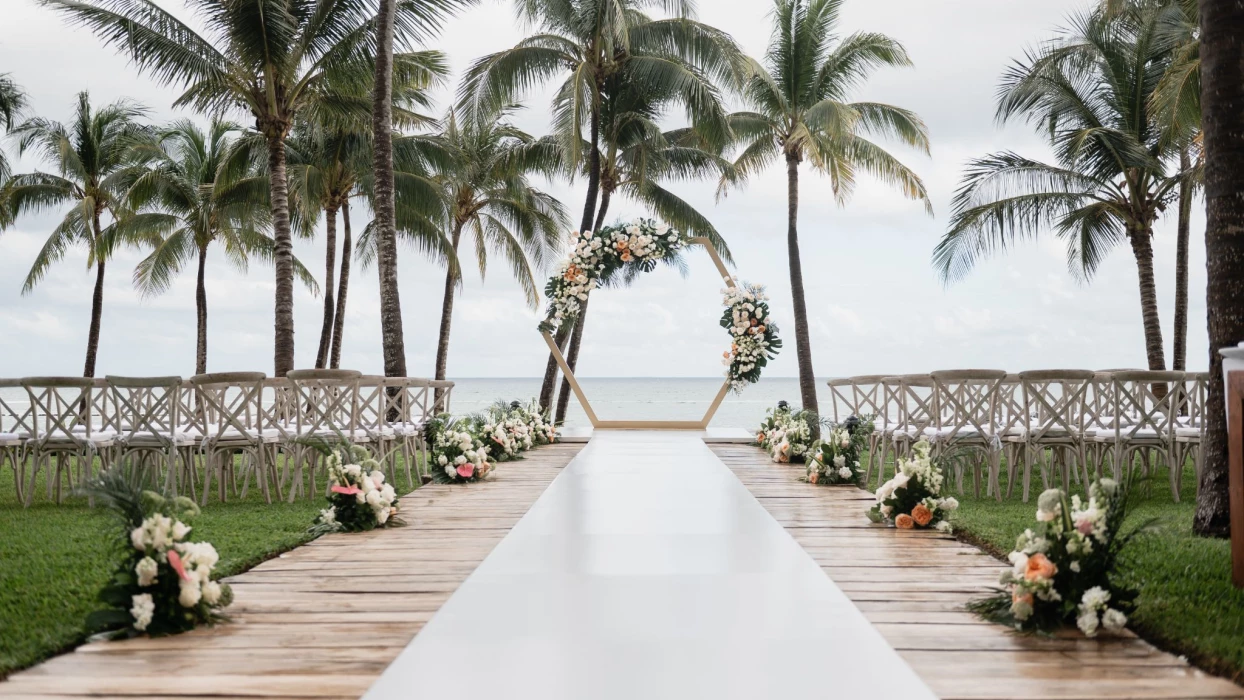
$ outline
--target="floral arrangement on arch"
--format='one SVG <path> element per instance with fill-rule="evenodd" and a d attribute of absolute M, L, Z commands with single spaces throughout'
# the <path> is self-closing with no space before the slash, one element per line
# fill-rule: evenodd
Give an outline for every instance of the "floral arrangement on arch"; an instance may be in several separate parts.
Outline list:
<path fill-rule="evenodd" d="M 866 513 L 871 521 L 892 525 L 900 529 L 923 529 L 932 528 L 948 533 L 953 530 L 946 517 L 960 505 L 954 497 L 942 497 L 941 493 L 944 481 L 943 469 L 931 458 L 931 445 L 923 438 L 913 445 L 911 458 L 898 461 L 896 475 L 877 489 L 875 505 Z"/>
<path fill-rule="evenodd" d="M 88 631 L 112 638 L 143 635 L 160 636 L 189 631 L 202 624 L 213 624 L 226 619 L 219 611 L 233 601 L 230 586 L 211 579 L 220 555 L 210 543 L 188 540 L 192 529 L 187 523 L 199 514 L 199 507 L 186 497 L 169 498 L 138 488 L 120 466 L 96 476 L 85 487 L 85 492 L 102 503 L 117 516 L 116 550 L 118 558 L 112 579 L 100 590 L 98 600 L 107 606 L 88 615 L 86 625 Z"/>
<path fill-rule="evenodd" d="M 813 443 L 810 421 L 816 421 L 815 415 L 803 410 L 792 412 L 785 402 L 781 402 L 778 406 L 769 410 L 757 434 L 757 444 L 768 452 L 773 461 L 780 463 L 799 462 L 805 461 Z"/>
<path fill-rule="evenodd" d="M 826 437 L 814 443 L 810 451 L 811 456 L 807 461 L 807 481 L 814 484 L 836 485 L 843 484 L 857 484 L 862 475 L 860 458 L 872 429 L 872 423 L 860 421 L 857 417 L 853 416 L 842 424 L 831 426 Z"/>
<path fill-rule="evenodd" d="M 723 301 L 725 308 L 719 324 L 728 330 L 732 340 L 731 349 L 723 354 L 723 364 L 727 366 L 726 375 L 733 391 L 737 393 L 750 384 L 758 382 L 762 370 L 783 345 L 777 334 L 777 328 L 771 319 L 769 306 L 762 286 L 743 283 L 723 290 Z"/>
<path fill-rule="evenodd" d="M 1088 502 L 1074 494 L 1070 499 L 1059 489 L 1046 490 L 1039 498 L 1035 525 L 1021 534 L 1008 558 L 1013 567 L 1001 575 L 1002 587 L 995 596 L 971 603 L 969 608 L 989 620 L 1012 626 L 1022 631 L 1049 633 L 1073 622 L 1086 636 L 1093 637 L 1101 630 L 1117 634 L 1127 625 L 1127 615 L 1135 609 L 1136 591 L 1116 582 L 1112 577 L 1118 555 L 1132 538 L 1151 529 L 1151 523 L 1143 524 L 1127 534 L 1120 534 L 1126 514 L 1129 489 L 1110 479 L 1101 479 L 1090 485 Z"/>
<path fill-rule="evenodd" d="M 546 285 L 545 294 L 549 301 L 548 315 L 540 325 L 540 331 L 551 332 L 564 323 L 578 317 L 582 302 L 587 300 L 589 293 L 624 266 L 636 266 L 642 271 L 651 271 L 659 261 L 670 259 L 687 246 L 689 241 L 683 234 L 653 220 L 640 218 L 627 224 L 603 227 L 598 231 L 572 232 L 570 243 L 570 255 L 558 265 L 557 272 Z"/>
<path fill-rule="evenodd" d="M 364 448 L 345 443 L 326 448 L 325 464 L 329 479 L 328 508 L 322 510 L 311 530 L 319 534 L 342 531 L 352 532 L 373 530 L 382 527 L 400 526 L 406 524 L 397 516 L 400 509 L 398 497 L 393 486 L 387 483 L 379 462 Z"/>

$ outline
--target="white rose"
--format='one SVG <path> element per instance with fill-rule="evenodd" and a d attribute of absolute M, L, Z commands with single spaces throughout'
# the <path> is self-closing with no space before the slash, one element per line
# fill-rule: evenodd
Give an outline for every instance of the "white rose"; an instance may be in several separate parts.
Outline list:
<path fill-rule="evenodd" d="M 443 454 L 438 456 L 437 461 L 439 465 L 443 466 L 448 463 L 448 458 Z"/>
<path fill-rule="evenodd" d="M 853 474 L 852 470 L 849 468 L 844 466 L 838 470 L 839 477 L 845 480 L 851 478 Z"/>
<path fill-rule="evenodd" d="M 139 526 L 131 531 L 130 536 L 131 542 L 134 548 L 138 550 L 145 550 L 147 547 L 147 541 L 144 527 Z"/>
<path fill-rule="evenodd" d="M 171 528 L 171 536 L 174 541 L 178 541 L 183 540 L 186 536 L 191 531 L 191 527 L 180 521 L 176 521 Z"/>
<path fill-rule="evenodd" d="M 202 584 L 202 599 L 209 605 L 215 606 L 219 601 L 222 591 L 220 584 L 218 582 L 210 580 Z"/>
<path fill-rule="evenodd" d="M 1088 637 L 1095 637 L 1099 624 L 1098 614 L 1094 611 L 1088 611 L 1080 614 L 1077 618 L 1077 627 Z"/>
<path fill-rule="evenodd" d="M 844 455 L 839 455 L 834 458 L 833 462 L 835 467 L 841 469 L 845 468 L 846 464 L 846 459 Z"/>
<path fill-rule="evenodd" d="M 454 467 L 450 465 L 446 465 L 444 468 L 445 473 L 450 477 L 454 477 L 456 475 L 456 471 Z"/>
<path fill-rule="evenodd" d="M 454 460 L 454 465 L 461 465 L 467 463 L 467 458 L 462 455 L 458 455 Z"/>
<path fill-rule="evenodd" d="M 136 565 L 136 573 L 138 577 L 138 585 L 141 587 L 146 587 L 151 585 L 157 581 L 158 566 L 156 561 L 149 557 L 145 557 Z"/>
<path fill-rule="evenodd" d="M 376 517 L 378 524 L 383 525 L 387 522 L 390 514 L 390 508 L 383 508 L 375 512 Z"/>
<path fill-rule="evenodd" d="M 178 600 L 181 605 L 188 608 L 196 606 L 199 602 L 202 596 L 198 580 L 193 579 L 180 581 L 180 591 Z"/>
<path fill-rule="evenodd" d="M 1116 633 L 1122 630 L 1127 624 L 1127 618 L 1124 613 L 1116 609 L 1110 608 L 1103 613 L 1101 620 L 1103 627 L 1110 632 Z"/>

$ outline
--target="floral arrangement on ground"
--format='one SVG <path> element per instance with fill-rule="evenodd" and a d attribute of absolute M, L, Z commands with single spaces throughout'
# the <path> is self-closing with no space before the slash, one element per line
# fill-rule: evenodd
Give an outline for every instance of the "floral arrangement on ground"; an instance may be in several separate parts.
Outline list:
<path fill-rule="evenodd" d="M 733 391 L 737 393 L 747 386 L 758 381 L 762 370 L 770 360 L 775 358 L 783 344 L 771 319 L 769 306 L 762 286 L 744 283 L 723 289 L 723 301 L 725 308 L 719 324 L 729 331 L 731 338 L 731 349 L 723 354 L 723 364 L 727 366 L 726 375 Z"/>
<path fill-rule="evenodd" d="M 950 512 L 958 508 L 958 500 L 952 497 L 942 497 L 941 493 L 944 481 L 944 474 L 940 465 L 931 458 L 931 445 L 923 438 L 913 445 L 910 458 L 898 460 L 896 473 L 894 477 L 880 486 L 876 492 L 876 504 L 866 513 L 871 521 L 895 526 L 900 529 L 919 529 L 932 528 L 948 533 L 953 530 L 947 518 Z"/>
<path fill-rule="evenodd" d="M 444 414 L 429 422 L 426 438 L 430 447 L 431 473 L 434 480 L 444 483 L 467 483 L 493 478 L 497 464 L 522 458 L 522 453 L 539 446 L 550 444 L 557 441 L 557 429 L 550 420 L 547 412 L 541 411 L 534 400 L 525 405 L 517 401 L 506 403 L 502 401 L 480 413 L 458 418 Z"/>
<path fill-rule="evenodd" d="M 186 497 L 167 498 L 157 493 L 140 489 L 122 467 L 115 467 L 89 481 L 83 490 L 115 514 L 117 525 L 114 542 L 118 560 L 112 579 L 101 590 L 97 598 L 107 607 L 89 614 L 86 623 L 88 631 L 107 637 L 160 636 L 188 631 L 202 624 L 211 624 L 227 619 L 218 612 L 232 601 L 232 592 L 228 585 L 212 580 L 212 571 L 220 557 L 211 543 L 188 540 L 192 528 L 186 523 L 199 514 L 199 507 Z"/>
<path fill-rule="evenodd" d="M 1094 637 L 1101 629 L 1116 634 L 1126 626 L 1128 614 L 1134 610 L 1137 591 L 1117 582 L 1113 575 L 1118 555 L 1134 537 L 1152 530 L 1152 522 L 1145 523 L 1125 534 L 1121 531 L 1126 515 L 1130 487 L 1103 478 L 1090 485 L 1088 502 L 1084 502 L 1079 495 L 1068 496 L 1059 489 L 1046 490 L 1039 498 L 1035 525 L 1019 536 L 1015 549 L 1008 557 L 1013 567 L 1001 575 L 1001 588 L 996 595 L 972 603 L 968 608 L 987 619 L 1028 632 L 1050 633 L 1073 622 L 1085 636 Z"/>
<path fill-rule="evenodd" d="M 780 402 L 778 406 L 769 410 L 757 434 L 757 444 L 769 454 L 773 461 L 783 463 L 805 461 L 813 444 L 811 424 L 818 422 L 816 415 L 807 411 L 792 411 L 785 402 Z"/>
<path fill-rule="evenodd" d="M 325 464 L 329 479 L 328 507 L 320 512 L 311 530 L 318 534 L 342 531 L 352 532 L 372 530 L 378 528 L 405 525 L 398 515 L 400 508 L 398 497 L 393 486 L 387 483 L 379 462 L 364 448 L 344 443 L 324 448 Z"/>
<path fill-rule="evenodd" d="M 814 443 L 810 449 L 811 458 L 807 460 L 807 473 L 805 478 L 809 483 L 829 485 L 857 484 L 862 476 L 862 472 L 860 459 L 873 428 L 871 421 L 862 421 L 854 415 L 840 425 L 830 425 L 827 437 Z"/>

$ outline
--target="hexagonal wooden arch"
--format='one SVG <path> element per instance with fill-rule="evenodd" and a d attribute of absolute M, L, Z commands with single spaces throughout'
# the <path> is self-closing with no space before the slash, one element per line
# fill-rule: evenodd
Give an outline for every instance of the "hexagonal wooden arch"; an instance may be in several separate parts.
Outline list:
<path fill-rule="evenodd" d="M 702 419 L 698 421 L 602 420 L 597 417 L 574 374 L 569 367 L 551 334 L 545 330 L 542 334 L 549 348 L 575 395 L 595 429 L 686 430 L 706 430 L 709 424 L 725 397 L 730 387 L 729 379 L 725 381 Z M 727 270 L 722 260 L 711 244 L 710 240 L 704 237 L 691 238 L 689 243 L 701 246 L 708 254 L 728 287 L 734 288 L 736 283 Z"/>

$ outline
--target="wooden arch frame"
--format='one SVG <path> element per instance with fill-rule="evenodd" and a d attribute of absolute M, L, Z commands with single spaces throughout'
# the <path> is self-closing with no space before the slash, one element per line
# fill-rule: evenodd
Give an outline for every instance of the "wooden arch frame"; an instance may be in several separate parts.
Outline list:
<path fill-rule="evenodd" d="M 595 429 L 668 430 L 706 430 L 709 424 L 730 388 L 729 379 L 725 381 L 702 419 L 698 421 L 662 421 L 602 420 L 597 417 L 575 376 L 574 372 L 570 369 L 552 336 L 547 330 L 541 333 L 575 395 Z M 727 287 L 734 288 L 736 284 L 720 257 L 713 247 L 710 240 L 704 237 L 690 238 L 689 243 L 701 246 L 712 260 Z"/>

